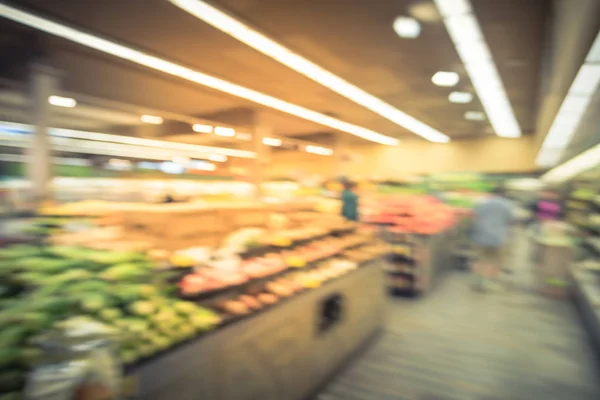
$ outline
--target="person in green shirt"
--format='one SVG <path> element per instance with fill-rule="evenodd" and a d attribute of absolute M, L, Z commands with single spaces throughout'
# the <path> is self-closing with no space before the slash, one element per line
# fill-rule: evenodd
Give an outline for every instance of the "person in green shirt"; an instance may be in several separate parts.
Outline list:
<path fill-rule="evenodd" d="M 344 183 L 344 189 L 341 195 L 342 207 L 341 212 L 342 216 L 349 220 L 354 221 L 358 221 L 359 218 L 358 213 L 358 196 L 355 192 L 355 183 L 348 181 Z"/>

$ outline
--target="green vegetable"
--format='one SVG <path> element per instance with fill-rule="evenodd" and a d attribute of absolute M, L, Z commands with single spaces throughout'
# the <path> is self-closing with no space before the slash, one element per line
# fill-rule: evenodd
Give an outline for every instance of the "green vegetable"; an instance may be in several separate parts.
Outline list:
<path fill-rule="evenodd" d="M 11 326 L 0 331 L 0 348 L 9 347 L 13 347 L 18 346 L 26 340 L 32 333 L 32 329 L 24 326 Z"/>
<path fill-rule="evenodd" d="M 95 313 L 100 311 L 104 308 L 107 307 L 109 302 L 106 296 L 101 294 L 93 293 L 82 296 L 80 302 L 80 308 L 84 311 Z"/>
<path fill-rule="evenodd" d="M 0 348 L 0 370 L 4 370 L 16 364 L 20 361 L 21 353 L 20 348 L 9 347 L 7 348 Z"/>
<path fill-rule="evenodd" d="M 42 359 L 44 353 L 41 349 L 34 347 L 26 347 L 20 351 L 19 358 L 19 362 L 22 367 L 29 369 Z"/>
<path fill-rule="evenodd" d="M 181 314 L 188 315 L 186 314 L 191 314 L 197 311 L 199 307 L 195 304 L 191 302 L 180 301 L 176 301 L 173 306 L 176 311 Z"/>
<path fill-rule="evenodd" d="M 90 272 L 83 269 L 73 269 L 66 272 L 53 276 L 46 281 L 51 284 L 65 283 L 79 281 L 83 281 L 91 279 L 94 276 Z"/>
<path fill-rule="evenodd" d="M 108 309 L 101 310 L 99 314 L 100 318 L 101 318 L 105 321 L 110 322 L 117 320 L 122 317 L 122 313 L 119 309 L 115 308 L 106 308 Z"/>
<path fill-rule="evenodd" d="M 109 268 L 100 275 L 102 279 L 113 281 L 135 281 L 148 276 L 148 272 L 144 269 L 135 264 L 120 264 Z"/>
<path fill-rule="evenodd" d="M 120 351 L 120 357 L 121 361 L 125 364 L 131 364 L 138 360 L 140 357 L 139 352 L 132 348 L 128 348 Z"/>
<path fill-rule="evenodd" d="M 115 296 L 122 300 L 125 303 L 129 303 L 138 300 L 148 299 L 158 294 L 157 289 L 151 285 L 143 284 L 123 284 L 116 287 L 112 290 Z"/>
<path fill-rule="evenodd" d="M 153 314 L 155 312 L 155 308 L 154 304 L 148 301 L 137 301 L 137 302 L 130 304 L 128 308 L 131 313 L 135 315 L 145 316 Z"/>
<path fill-rule="evenodd" d="M 65 293 L 74 294 L 86 293 L 97 292 L 104 292 L 111 288 L 109 284 L 103 281 L 97 280 L 91 280 L 87 281 L 77 282 L 67 286 L 64 290 Z"/>
<path fill-rule="evenodd" d="M 147 322 L 141 319 L 137 318 L 125 318 L 127 319 L 122 319 L 115 322 L 116 326 L 128 332 L 132 333 L 139 334 L 149 329 L 149 326 Z"/>

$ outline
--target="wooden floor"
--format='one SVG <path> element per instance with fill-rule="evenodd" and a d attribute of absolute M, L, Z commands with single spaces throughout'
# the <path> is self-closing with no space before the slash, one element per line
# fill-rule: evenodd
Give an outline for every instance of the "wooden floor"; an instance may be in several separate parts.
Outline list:
<path fill-rule="evenodd" d="M 600 400 L 600 373 L 597 362 L 575 309 L 569 302 L 547 298 L 536 293 L 529 284 L 527 270 L 519 267 L 511 278 L 515 286 L 507 292 L 483 294 L 470 290 L 468 272 L 450 272 L 430 295 L 415 299 L 390 298 L 387 321 L 383 334 L 356 360 L 317 396 L 317 400 L 390 400 L 395 399 L 430 400 L 508 400 L 532 399 L 539 400 Z"/>

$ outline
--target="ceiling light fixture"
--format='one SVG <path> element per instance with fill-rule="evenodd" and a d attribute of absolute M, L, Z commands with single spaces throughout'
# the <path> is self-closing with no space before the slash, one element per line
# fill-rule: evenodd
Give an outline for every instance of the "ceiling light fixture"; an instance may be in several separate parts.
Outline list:
<path fill-rule="evenodd" d="M 450 102 L 455 103 L 464 104 L 472 102 L 473 96 L 471 93 L 465 92 L 459 92 L 455 91 L 450 93 L 448 98 Z"/>
<path fill-rule="evenodd" d="M 485 115 L 483 112 L 475 111 L 468 111 L 464 114 L 464 118 L 468 120 L 477 121 L 482 121 L 486 119 Z"/>
<path fill-rule="evenodd" d="M 333 155 L 334 151 L 332 149 L 319 146 L 312 145 L 308 145 L 305 147 L 305 151 L 309 153 L 326 156 L 330 156 Z"/>
<path fill-rule="evenodd" d="M 452 87 L 456 85 L 459 81 L 459 76 L 457 73 L 453 72 L 441 71 L 437 71 L 433 76 L 431 80 L 435 85 L 443 87 Z"/>
<path fill-rule="evenodd" d="M 77 101 L 75 99 L 71 98 L 54 95 L 48 97 L 48 103 L 52 105 L 61 107 L 72 108 L 76 106 L 77 105 Z"/>
<path fill-rule="evenodd" d="M 493 128 L 497 135 L 503 137 L 515 138 L 521 136 L 521 130 L 486 42 L 473 11 L 469 0 L 435 0 L 449 34 L 462 61 Z"/>
<path fill-rule="evenodd" d="M 381 116 L 432 142 L 449 142 L 449 137 L 378 98 L 357 87 L 292 51 L 284 46 L 215 7 L 199 0 L 169 0 L 170 2 L 199 19 L 279 62 L 320 84 Z M 365 135 L 351 132 L 346 129 L 341 129 L 341 124 L 339 128 L 335 128 L 382 144 L 395 145 L 399 142 L 395 139 L 383 135 L 375 136 L 371 133 Z M 314 120 L 318 118 L 322 125 L 334 127 L 325 123 L 324 115 L 319 114 L 307 119 Z"/>
<path fill-rule="evenodd" d="M 226 137 L 234 137 L 235 135 L 235 129 L 227 127 L 222 127 L 218 126 L 214 128 L 214 134 L 219 136 Z"/>
<path fill-rule="evenodd" d="M 0 4 L 0 16 L 36 29 L 71 41 L 107 54 L 115 56 L 179 78 L 257 103 L 306 120 L 360 137 L 367 140 L 386 145 L 397 145 L 399 140 L 382 134 L 308 109 L 250 89 L 148 54 L 134 49 L 67 26 L 5 4 Z M 449 141 L 448 137 L 408 115 L 401 113 L 406 128 L 413 131 L 418 130 L 432 139 L 439 141 Z M 387 107 L 392 107 L 383 103 Z"/>
<path fill-rule="evenodd" d="M 583 152 L 569 160 L 550 170 L 544 174 L 541 178 L 543 181 L 553 183 L 558 183 L 566 181 L 598 165 L 600 158 L 600 145 L 597 145 Z"/>
<path fill-rule="evenodd" d="M 274 147 L 278 147 L 282 145 L 282 140 L 278 138 L 274 138 L 266 137 L 262 139 L 263 144 Z"/>
<path fill-rule="evenodd" d="M 158 125 L 162 124 L 163 122 L 163 118 L 159 116 L 149 115 L 145 114 L 140 117 L 141 122 L 149 124 Z"/>
<path fill-rule="evenodd" d="M 188 152 L 197 153 L 220 154 L 233 157 L 248 158 L 256 158 L 256 153 L 249 151 L 226 148 L 190 144 L 158 140 L 133 137 L 94 132 L 55 128 L 50 128 L 49 133 L 51 136 L 58 137 L 80 139 L 105 142 L 145 146 L 152 149 L 161 149 L 178 150 Z M 33 132 L 33 127 L 30 125 L 10 122 L 0 121 L 0 132 L 7 132 L 15 136 L 19 136 Z M 93 144 L 98 147 L 97 143 Z"/>
<path fill-rule="evenodd" d="M 393 24 L 394 31 L 402 38 L 407 38 L 411 39 L 416 38 L 420 35 L 421 31 L 421 25 L 416 19 L 409 17 L 401 16 L 396 18 Z"/>
<path fill-rule="evenodd" d="M 224 155 L 220 154 L 212 154 L 207 158 L 211 161 L 218 162 L 226 162 L 228 159 L 228 157 Z"/>
<path fill-rule="evenodd" d="M 585 61 L 579 70 L 544 140 L 541 148 L 536 158 L 536 164 L 541 167 L 549 167 L 558 163 L 576 132 L 593 97 L 600 86 L 600 33 L 599 33 L 586 57 Z"/>
<path fill-rule="evenodd" d="M 213 126 L 209 125 L 199 124 L 194 124 L 192 127 L 193 131 L 200 133 L 212 133 L 213 129 Z"/>

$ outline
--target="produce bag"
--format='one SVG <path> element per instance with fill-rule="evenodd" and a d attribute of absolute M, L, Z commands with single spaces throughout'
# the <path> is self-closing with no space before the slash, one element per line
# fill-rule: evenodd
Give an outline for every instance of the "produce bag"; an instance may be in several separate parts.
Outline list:
<path fill-rule="evenodd" d="M 75 317 L 57 324 L 55 328 L 39 336 L 33 340 L 45 353 L 43 360 L 30 374 L 25 388 L 25 399 L 32 400 L 118 400 L 119 396 L 122 376 L 118 358 L 114 355 L 119 331 L 86 317 Z"/>

